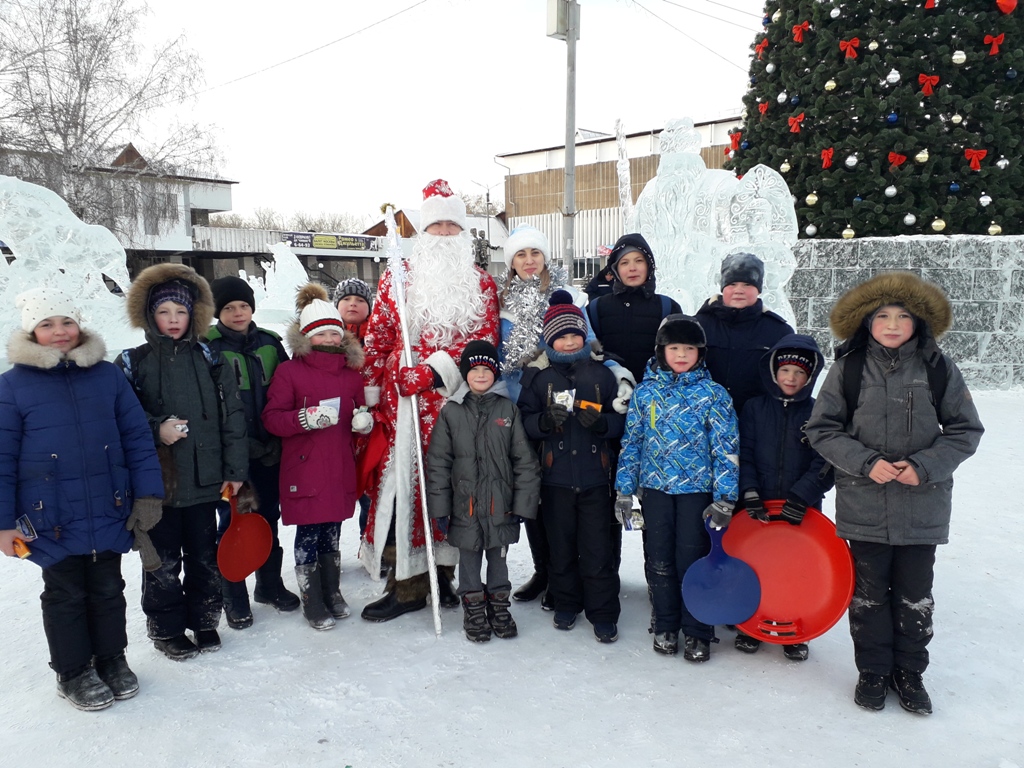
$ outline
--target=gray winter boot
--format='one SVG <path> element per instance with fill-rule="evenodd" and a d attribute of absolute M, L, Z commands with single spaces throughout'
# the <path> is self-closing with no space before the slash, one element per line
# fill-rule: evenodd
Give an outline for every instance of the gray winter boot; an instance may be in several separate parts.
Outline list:
<path fill-rule="evenodd" d="M 509 611 L 510 603 L 510 596 L 508 590 L 494 594 L 487 594 L 487 610 L 489 622 L 495 636 L 499 638 L 515 638 L 518 633 L 516 624 Z"/>
<path fill-rule="evenodd" d="M 350 614 L 350 609 L 340 590 L 341 556 L 340 552 L 318 554 L 318 564 L 320 568 L 320 576 L 324 602 L 328 610 L 335 619 L 347 618 Z"/>
<path fill-rule="evenodd" d="M 63 675 L 58 675 L 57 693 L 60 697 L 68 700 L 75 708 L 85 711 L 95 711 L 110 707 L 116 698 L 108 685 L 101 680 L 95 669 L 90 665 L 83 671 L 73 676 Z"/>
<path fill-rule="evenodd" d="M 328 630 L 334 628 L 335 620 L 324 604 L 320 570 L 317 563 L 298 565 L 295 568 L 297 582 L 301 597 L 302 613 L 312 628 L 319 630 Z"/>
<path fill-rule="evenodd" d="M 252 598 L 258 603 L 271 605 L 281 612 L 289 612 L 297 609 L 300 605 L 299 597 L 287 590 L 284 585 L 281 576 L 281 572 L 283 560 L 283 547 L 277 546 L 272 549 L 265 564 L 256 571 L 256 584 Z"/>
<path fill-rule="evenodd" d="M 481 591 L 466 594 L 462 596 L 464 611 L 464 630 L 468 639 L 475 642 L 485 642 L 491 639 L 491 629 L 487 614 L 488 605 L 485 593 Z"/>

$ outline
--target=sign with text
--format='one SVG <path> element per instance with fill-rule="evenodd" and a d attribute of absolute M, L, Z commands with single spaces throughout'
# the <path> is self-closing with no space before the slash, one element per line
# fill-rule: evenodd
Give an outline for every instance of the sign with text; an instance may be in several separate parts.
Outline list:
<path fill-rule="evenodd" d="M 282 241 L 291 247 L 324 250 L 375 251 L 379 251 L 379 238 L 371 236 L 338 234 L 322 234 L 305 232 L 283 232 Z"/>

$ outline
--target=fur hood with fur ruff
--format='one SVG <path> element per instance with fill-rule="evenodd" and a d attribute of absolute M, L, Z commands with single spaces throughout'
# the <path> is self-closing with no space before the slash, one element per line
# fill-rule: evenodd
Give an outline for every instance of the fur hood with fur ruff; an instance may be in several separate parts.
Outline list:
<path fill-rule="evenodd" d="M 300 358 L 307 356 L 314 350 L 310 339 L 301 333 L 298 317 L 289 324 L 286 330 L 286 341 L 293 357 Z M 346 355 L 346 367 L 358 371 L 364 366 L 364 355 L 361 343 L 355 335 L 348 331 L 344 331 L 340 352 Z M 296 299 L 296 311 L 301 314 L 302 309 L 315 299 L 328 301 L 328 294 L 324 287 L 315 283 L 308 283 L 299 289 Z"/>
<path fill-rule="evenodd" d="M 32 333 L 18 329 L 12 334 L 8 344 L 8 361 L 12 364 L 23 365 L 46 370 L 57 367 L 66 357 L 57 349 L 43 346 L 37 343 Z M 85 330 L 80 330 L 79 344 L 67 353 L 66 359 L 75 363 L 78 367 L 85 368 L 94 366 L 106 358 L 106 346 L 101 337 Z"/>
<path fill-rule="evenodd" d="M 927 325 L 927 331 L 935 338 L 939 338 L 950 328 L 952 321 L 952 307 L 946 295 L 936 284 L 924 280 L 911 272 L 897 271 L 882 273 L 851 289 L 838 299 L 830 314 L 830 327 L 834 335 L 841 340 L 851 341 L 859 330 L 865 327 L 865 321 L 880 307 L 893 304 L 902 306 Z"/>
<path fill-rule="evenodd" d="M 128 292 L 126 302 L 126 310 L 130 324 L 147 332 L 156 332 L 149 311 L 149 301 L 152 290 L 157 286 L 172 280 L 178 280 L 193 287 L 194 301 L 189 337 L 203 336 L 212 323 L 215 311 L 214 299 L 208 282 L 191 268 L 182 264 L 166 263 L 151 266 L 142 271 L 133 282 Z"/>

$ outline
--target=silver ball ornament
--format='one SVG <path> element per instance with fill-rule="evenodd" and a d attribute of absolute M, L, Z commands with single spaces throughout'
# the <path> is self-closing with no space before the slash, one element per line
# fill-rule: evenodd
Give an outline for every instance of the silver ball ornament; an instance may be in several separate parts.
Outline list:
<path fill-rule="evenodd" d="M 886 75 L 886 82 L 891 85 L 895 85 L 900 81 L 901 77 L 900 73 L 897 70 L 893 69 Z"/>
<path fill-rule="evenodd" d="M 812 237 L 816 235 L 818 230 L 814 224 L 808 224 L 805 229 L 806 236 Z"/>
<path fill-rule="evenodd" d="M 898 190 L 894 185 L 890 185 L 885 188 L 884 193 L 886 197 L 891 198 L 896 197 Z"/>
<path fill-rule="evenodd" d="M 992 197 L 987 194 L 988 193 L 983 193 L 979 199 L 979 204 L 983 207 L 988 207 L 992 202 Z"/>
<path fill-rule="evenodd" d="M 830 17 L 833 19 L 838 19 L 841 14 L 841 12 L 839 8 L 833 8 L 830 12 Z"/>
<path fill-rule="evenodd" d="M 847 168 L 854 168 L 858 163 L 858 159 L 855 154 L 851 154 L 845 158 L 844 162 Z"/>
<path fill-rule="evenodd" d="M 952 62 L 957 65 L 961 65 L 965 63 L 967 58 L 965 52 L 961 50 L 957 50 L 953 52 L 951 58 Z"/>
<path fill-rule="evenodd" d="M 913 226 L 917 220 L 915 215 L 911 213 L 907 213 L 903 219 L 903 223 L 907 226 Z"/>

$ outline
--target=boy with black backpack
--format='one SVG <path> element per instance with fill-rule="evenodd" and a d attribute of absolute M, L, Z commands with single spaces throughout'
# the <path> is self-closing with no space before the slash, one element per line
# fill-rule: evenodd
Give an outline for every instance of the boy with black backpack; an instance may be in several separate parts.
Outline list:
<path fill-rule="evenodd" d="M 935 340 L 952 325 L 951 305 L 941 289 L 909 272 L 885 272 L 848 291 L 834 306 L 829 320 L 834 335 L 846 341 L 837 349 L 837 359 L 822 387 L 806 429 L 811 446 L 835 467 L 837 535 L 849 540 L 855 566 L 855 594 L 848 614 L 859 675 L 854 701 L 867 709 L 882 710 L 888 687 L 896 691 L 904 710 L 929 715 L 933 706 L 921 679 L 929 660 L 927 646 L 933 635 L 932 587 L 936 545 L 948 542 L 954 469 L 976 451 L 984 428 L 959 369 L 938 347 Z"/>

